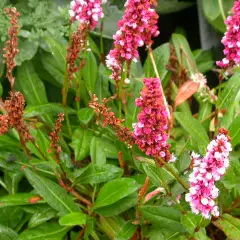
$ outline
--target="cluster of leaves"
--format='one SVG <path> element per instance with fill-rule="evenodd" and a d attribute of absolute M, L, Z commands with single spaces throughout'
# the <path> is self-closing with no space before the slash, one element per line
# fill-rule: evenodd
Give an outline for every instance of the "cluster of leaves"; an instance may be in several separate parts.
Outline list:
<path fill-rule="evenodd" d="M 97 125 L 93 110 L 87 106 L 94 92 L 100 101 L 115 95 L 115 85 L 109 78 L 110 72 L 101 61 L 101 50 L 93 40 L 89 37 L 91 51 L 86 53 L 84 68 L 75 76 L 80 79 L 80 93 L 81 99 L 79 111 L 75 102 L 76 88 L 75 81 L 70 88 L 67 111 L 72 131 L 64 124 L 60 140 L 62 151 L 60 155 L 61 168 L 54 158 L 54 154 L 49 152 L 50 142 L 48 134 L 51 130 L 57 115 L 65 110 L 60 103 L 66 63 L 68 27 L 67 9 L 54 7 L 53 1 L 35 1 L 29 0 L 27 5 L 25 1 L 17 1 L 16 6 L 21 13 L 20 50 L 16 72 L 15 89 L 23 93 L 27 103 L 24 113 L 24 117 L 35 140 L 35 145 L 31 142 L 27 143 L 31 158 L 23 151 L 17 132 L 13 129 L 9 130 L 8 134 L 0 137 L 0 239 L 22 240 L 99 239 L 125 240 L 130 239 L 172 239 L 176 240 L 191 239 L 220 239 L 223 233 L 230 239 L 240 239 L 239 203 L 240 195 L 240 92 L 239 69 L 235 69 L 232 77 L 219 83 L 214 89 L 219 98 L 215 101 L 204 101 L 195 90 L 183 88 L 186 73 L 189 77 L 197 70 L 203 74 L 215 71 L 213 57 L 209 51 L 205 52 L 200 49 L 192 52 L 185 37 L 179 34 L 173 34 L 170 41 L 156 48 L 153 53 L 163 85 L 169 101 L 175 107 L 173 128 L 170 139 L 171 151 L 176 153 L 177 161 L 162 168 L 157 167 L 152 159 L 148 158 L 134 146 L 129 150 L 116 136 L 110 128 Z M 204 154 L 208 143 L 219 127 L 224 127 L 230 131 L 234 150 L 231 156 L 231 165 L 224 179 L 219 183 L 220 193 L 218 200 L 222 215 L 218 219 L 204 220 L 199 216 L 192 214 L 184 198 L 186 191 L 177 180 L 179 176 L 187 181 L 191 162 L 189 150 Z M 142 87 L 142 78 L 156 76 L 149 56 L 144 63 L 132 63 L 130 77 L 131 83 L 125 88 L 128 93 L 126 97 L 125 125 L 132 130 L 132 124 L 136 122 L 138 110 L 134 104 Z M 150 181 L 146 194 L 160 187 L 167 189 L 169 194 L 163 191 L 145 204 L 143 195 L 139 200 L 138 193 L 148 176 Z M 91 34 L 110 38 L 117 26 L 112 24 L 112 18 L 106 14 L 105 27 L 102 34 L 96 31 Z M 1 14 L 1 35 L 4 42 L 7 35 L 7 18 Z M 170 11 L 169 6 L 176 8 L 175 1 L 160 1 L 159 11 L 165 6 Z M 108 106 L 119 116 L 117 100 L 110 100 Z M 114 22 L 122 15 L 118 7 L 108 4 L 109 9 L 115 9 Z M 192 4 L 188 2 L 179 2 L 179 10 Z M 59 180 L 59 175 L 63 175 L 62 183 Z M 0 4 L 7 5 L 7 0 Z M 198 111 L 193 112 L 197 106 Z M 178 100 L 179 104 L 173 104 Z"/>

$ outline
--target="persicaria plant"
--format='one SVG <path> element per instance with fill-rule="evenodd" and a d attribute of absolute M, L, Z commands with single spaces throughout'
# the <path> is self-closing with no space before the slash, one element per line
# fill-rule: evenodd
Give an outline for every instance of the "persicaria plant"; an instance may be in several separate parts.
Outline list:
<path fill-rule="evenodd" d="M 209 1 L 202 1 L 203 10 L 210 25 L 224 34 L 221 48 L 216 46 L 214 51 L 207 49 L 203 42 L 193 42 L 187 24 L 170 31 L 170 12 L 178 17 L 194 10 L 196 6 L 191 2 L 144 0 L 128 0 L 123 4 L 116 1 L 86 0 L 72 0 L 66 5 L 45 0 L 19 0 L 16 4 L 3 1 L 0 5 L 4 10 L 0 17 L 2 36 L 0 43 L 3 55 L 0 71 L 1 78 L 0 89 L 0 239 L 21 240 L 101 240 L 105 239 L 118 240 L 168 240 L 240 239 L 240 77 L 239 73 L 240 53 L 240 1 L 218 1 L 219 8 L 210 9 Z M 168 31 L 158 29 L 166 23 L 162 15 L 166 15 Z M 210 13 L 215 13 L 214 21 Z M 201 25 L 206 19 L 201 19 Z"/>

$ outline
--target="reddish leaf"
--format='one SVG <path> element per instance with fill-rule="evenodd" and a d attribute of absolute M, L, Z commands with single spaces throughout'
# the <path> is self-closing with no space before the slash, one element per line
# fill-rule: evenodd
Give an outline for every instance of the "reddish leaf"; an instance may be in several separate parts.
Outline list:
<path fill-rule="evenodd" d="M 196 82 L 190 80 L 186 82 L 179 88 L 179 90 L 175 100 L 175 107 L 176 107 L 181 104 L 186 100 L 192 96 L 192 95 L 198 91 L 200 84 Z"/>

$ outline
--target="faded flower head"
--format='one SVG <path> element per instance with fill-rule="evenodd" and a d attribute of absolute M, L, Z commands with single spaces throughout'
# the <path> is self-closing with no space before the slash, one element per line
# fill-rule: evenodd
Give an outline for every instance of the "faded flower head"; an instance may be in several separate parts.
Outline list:
<path fill-rule="evenodd" d="M 207 81 L 206 76 L 199 72 L 193 74 L 192 73 L 190 77 L 193 82 L 199 83 L 199 87 L 197 93 L 198 91 L 199 95 L 203 100 L 203 101 L 207 101 L 207 100 L 211 102 L 215 102 L 217 100 L 217 96 L 213 93 L 213 89 L 212 91 L 207 85 Z"/>
<path fill-rule="evenodd" d="M 225 129 L 220 129 L 218 134 L 215 139 L 210 142 L 207 148 L 207 152 L 205 156 L 201 158 L 198 154 L 192 154 L 192 158 L 194 162 L 194 167 L 192 172 L 189 177 L 190 186 L 189 193 L 186 194 L 186 201 L 189 202 L 193 213 L 199 214 L 200 213 L 203 217 L 208 218 L 212 215 L 218 218 L 219 214 L 219 210 L 214 200 L 218 197 L 219 189 L 215 186 L 215 182 L 219 180 L 226 172 L 226 170 L 229 166 L 229 154 L 232 150 L 228 133 Z"/>
<path fill-rule="evenodd" d="M 70 9 L 69 13 L 72 19 L 72 21 L 76 21 L 77 20 L 81 22 L 79 23 L 87 24 L 87 25 L 91 31 L 92 30 L 97 26 L 99 19 L 103 18 L 104 16 L 103 11 L 101 5 L 101 0 L 72 0 L 70 4 Z"/>
<path fill-rule="evenodd" d="M 123 62 L 127 62 L 129 65 L 132 60 L 136 61 L 139 56 L 138 51 L 138 47 L 142 47 L 144 44 L 148 46 L 152 44 L 151 38 L 159 35 L 159 32 L 157 26 L 158 15 L 152 7 L 155 1 L 145 0 L 128 0 L 125 5 L 126 9 L 122 19 L 118 23 L 118 30 L 114 36 L 114 48 L 112 49 L 107 57 L 106 62 L 108 68 L 112 70 L 111 78 L 118 82 L 120 77 L 121 71 L 123 67 Z"/>
<path fill-rule="evenodd" d="M 6 76 L 8 79 L 11 85 L 12 90 L 13 88 L 13 87 L 15 79 L 12 74 L 14 68 L 16 67 L 15 58 L 19 51 L 18 48 L 18 34 L 19 30 L 18 19 L 20 15 L 20 14 L 15 7 L 12 8 L 6 8 L 5 10 L 6 14 L 10 17 L 11 21 L 10 22 L 11 25 L 9 29 L 8 30 L 9 39 L 6 43 L 6 47 L 3 49 L 5 53 L 3 56 L 4 56 L 4 63 L 6 63 L 7 67 L 7 71 Z"/>
<path fill-rule="evenodd" d="M 142 109 L 138 115 L 138 122 L 134 126 L 134 136 L 136 143 L 140 149 L 148 155 L 156 158 L 160 157 L 166 161 L 166 162 L 172 159 L 171 155 L 169 151 L 170 146 L 167 142 L 168 138 L 166 131 L 168 127 L 167 111 L 163 103 L 163 98 L 160 89 L 160 80 L 157 78 L 144 78 L 143 81 L 145 86 L 141 92 L 141 97 L 136 99 L 136 105 Z"/>
<path fill-rule="evenodd" d="M 222 37 L 222 42 L 225 48 L 224 47 L 224 52 L 225 58 L 224 58 L 220 61 L 216 62 L 218 66 L 225 69 L 232 66 L 239 65 L 240 61 L 240 1 L 238 0 L 234 2 L 234 6 L 232 10 L 233 14 L 232 16 L 228 16 L 226 20 L 225 21 L 226 27 L 227 25 L 227 30 L 225 33 L 223 39 Z"/>

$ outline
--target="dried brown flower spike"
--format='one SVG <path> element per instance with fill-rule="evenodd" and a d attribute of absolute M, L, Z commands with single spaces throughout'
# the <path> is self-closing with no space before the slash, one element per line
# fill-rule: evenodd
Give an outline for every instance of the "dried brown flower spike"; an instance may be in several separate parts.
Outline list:
<path fill-rule="evenodd" d="M 17 130 L 21 139 L 25 142 L 31 140 L 32 140 L 32 136 L 31 136 L 28 128 L 26 124 L 23 119 L 23 113 L 25 104 L 25 100 L 23 95 L 19 92 L 10 92 L 10 98 L 5 101 L 4 106 L 5 110 L 7 111 L 7 115 L 4 115 L 2 116 L 8 119 L 8 126 Z"/>
<path fill-rule="evenodd" d="M 3 49 L 5 53 L 3 56 L 4 58 L 4 63 L 6 63 L 7 67 L 7 71 L 6 76 L 8 79 L 11 85 L 11 89 L 13 90 L 14 83 L 15 79 L 15 77 L 13 77 L 12 72 L 14 68 L 16 65 L 15 58 L 18 52 L 19 52 L 18 45 L 18 33 L 19 31 L 18 18 L 20 15 L 20 14 L 15 7 L 11 8 L 6 8 L 5 11 L 7 15 L 11 18 L 10 24 L 11 24 L 10 28 L 8 30 L 9 39 L 6 43 L 6 47 Z"/>
<path fill-rule="evenodd" d="M 85 49 L 87 41 L 87 34 L 86 27 L 84 24 L 80 24 L 77 30 L 73 33 L 72 33 L 70 45 L 67 50 L 67 65 L 68 63 L 67 69 L 69 77 L 70 82 L 70 86 L 72 84 L 71 80 L 72 81 L 74 77 L 74 73 L 78 71 L 79 67 L 77 66 L 76 61 L 79 56 L 79 52 L 80 53 Z"/>
<path fill-rule="evenodd" d="M 114 113 L 109 110 L 110 109 L 106 107 L 105 104 L 107 101 L 107 99 L 103 99 L 102 104 L 98 103 L 98 99 L 94 93 L 91 103 L 90 101 L 89 103 L 89 107 L 93 108 L 97 116 L 101 115 L 103 118 L 103 124 L 102 122 L 103 127 L 108 126 L 112 127 L 118 136 L 120 140 L 121 141 L 127 144 L 129 148 L 134 144 L 134 140 L 132 132 L 126 127 L 124 127 L 121 125 L 124 120 L 121 120 L 116 117 Z"/>
<path fill-rule="evenodd" d="M 53 149 L 55 152 L 56 156 L 56 160 L 59 164 L 60 163 L 60 159 L 59 155 L 61 151 L 61 147 L 59 145 L 59 133 L 61 132 L 62 124 L 63 120 L 64 122 L 64 115 L 65 114 L 61 113 L 59 114 L 54 126 L 53 132 L 49 133 L 49 136 L 51 141 L 50 150 L 49 149 L 50 153 Z"/>

